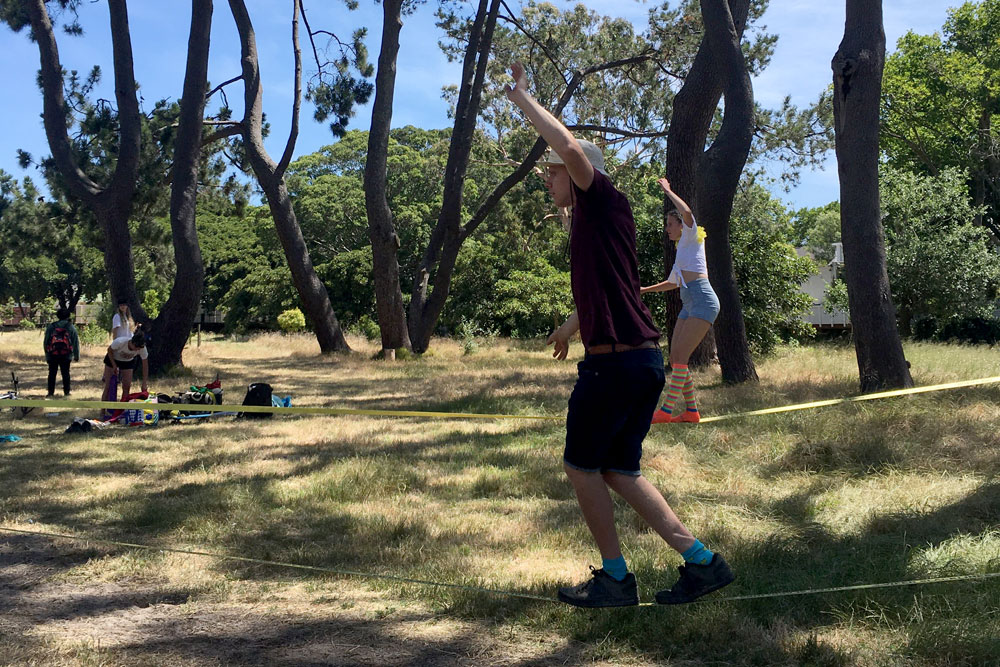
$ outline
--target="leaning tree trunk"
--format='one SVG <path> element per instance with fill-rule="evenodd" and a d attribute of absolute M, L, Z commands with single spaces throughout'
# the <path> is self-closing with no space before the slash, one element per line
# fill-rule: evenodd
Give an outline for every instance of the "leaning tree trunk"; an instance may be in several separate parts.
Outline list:
<path fill-rule="evenodd" d="M 726 76 L 725 63 L 720 61 L 717 49 L 713 49 L 707 31 L 703 37 L 694 61 L 682 87 L 674 98 L 665 159 L 665 172 L 673 190 L 693 207 L 696 217 L 700 219 L 696 187 L 697 175 L 704 153 L 704 149 L 713 118 L 723 93 Z M 714 358 L 716 345 L 714 329 L 710 330 L 691 356 L 689 364 L 696 367 L 708 365 Z M 729 7 L 738 37 L 742 37 L 749 14 L 750 0 L 730 0 Z M 666 292 L 667 306 L 666 332 L 672 335 L 681 306 L 679 293 Z M 673 206 L 667 199 L 664 210 L 664 258 L 665 272 L 669 274 L 675 259 L 675 248 L 665 235 L 666 215 Z"/>
<path fill-rule="evenodd" d="M 885 50 L 881 0 L 847 0 L 844 38 L 833 60 L 835 138 L 841 194 L 841 223 L 850 313 L 859 368 L 861 391 L 913 386 L 903 353 L 887 273 L 884 235 L 880 217 L 878 174 L 879 107 Z"/>
<path fill-rule="evenodd" d="M 479 0 L 477 15 L 471 29 L 463 63 L 463 70 L 449 152 L 445 170 L 443 199 L 438 219 L 419 267 L 412 293 L 410 307 L 410 337 L 415 351 L 424 352 L 428 348 L 431 335 L 449 294 L 451 277 L 463 239 L 462 212 L 464 182 L 480 107 L 481 97 L 496 22 L 501 0 Z M 433 272 L 433 290 L 428 289 Z"/>
<path fill-rule="evenodd" d="M 293 209 L 291 199 L 283 178 L 270 176 L 262 170 L 254 170 L 265 194 L 278 236 L 288 262 L 294 285 L 299 295 L 306 316 L 313 324 L 321 350 L 325 353 L 350 350 L 332 306 L 325 286 L 316 273 Z"/>
<path fill-rule="evenodd" d="M 141 141 L 141 129 L 127 11 L 125 0 L 109 0 L 109 10 L 119 128 L 119 145 L 115 170 L 107 185 L 100 185 L 88 177 L 77 163 L 68 134 L 67 104 L 63 92 L 63 73 L 53 28 L 44 0 L 29 0 L 25 2 L 34 41 L 38 44 L 40 59 L 40 80 L 43 96 L 43 122 L 53 161 L 69 192 L 94 213 L 104 236 L 104 261 L 113 300 L 126 299 L 133 313 L 144 316 L 136 290 L 130 233 L 128 225 L 138 170 Z"/>
<path fill-rule="evenodd" d="M 294 212 L 283 176 L 291 160 L 297 136 L 301 98 L 301 50 L 298 39 L 299 0 L 293 0 L 293 44 L 295 63 L 292 121 L 288 139 L 281 160 L 276 165 L 263 145 L 263 131 L 262 92 L 255 32 L 244 0 L 228 0 L 240 37 L 245 110 L 241 126 L 243 144 L 252 169 L 267 199 L 269 207 L 292 277 L 306 316 L 314 328 L 321 350 L 325 353 L 351 350 L 335 315 L 325 287 L 316 273 Z"/>
<path fill-rule="evenodd" d="M 213 0 L 192 0 L 192 12 L 186 68 L 177 134 L 175 140 L 170 207 L 170 216 L 176 271 L 170 295 L 151 327 L 150 370 L 154 373 L 182 363 L 182 355 L 200 304 L 204 281 L 204 269 L 196 228 L 196 206 L 203 121 L 213 7 Z"/>
<path fill-rule="evenodd" d="M 364 174 L 364 188 L 370 240 L 373 252 L 373 266 L 376 304 L 383 354 L 389 356 L 397 348 L 411 348 L 399 276 L 398 250 L 400 246 L 386 192 L 388 142 L 392 115 L 399 37 L 402 26 L 401 14 L 402 0 L 383 0 L 383 32 L 375 85 L 375 94 Z"/>
<path fill-rule="evenodd" d="M 697 198 L 699 214 L 707 232 L 706 250 L 712 285 L 719 298 L 721 309 L 715 324 L 716 342 L 723 382 L 738 383 L 758 380 L 748 343 L 738 288 L 733 268 L 729 231 L 734 198 L 753 138 L 754 106 L 751 82 L 737 31 L 726 0 L 701 0 L 706 35 L 718 61 L 726 73 L 724 117 L 719 133 L 701 162 L 697 182 Z"/>

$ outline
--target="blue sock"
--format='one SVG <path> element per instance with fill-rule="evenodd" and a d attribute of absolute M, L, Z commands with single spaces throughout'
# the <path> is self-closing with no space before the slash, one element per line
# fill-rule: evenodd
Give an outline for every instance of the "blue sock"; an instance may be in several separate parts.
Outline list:
<path fill-rule="evenodd" d="M 691 563 L 699 565 L 706 565 L 710 563 L 715 553 L 705 547 L 700 541 L 696 539 L 693 545 L 681 554 L 686 563 Z"/>
<path fill-rule="evenodd" d="M 622 581 L 628 573 L 627 564 L 622 554 L 618 558 L 609 560 L 610 559 L 602 559 L 604 571 L 610 576 L 617 581 Z"/>

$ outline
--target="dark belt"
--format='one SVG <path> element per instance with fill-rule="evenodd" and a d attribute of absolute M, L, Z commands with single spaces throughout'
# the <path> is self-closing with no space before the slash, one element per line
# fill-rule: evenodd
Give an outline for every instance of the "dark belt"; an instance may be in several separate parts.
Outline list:
<path fill-rule="evenodd" d="M 586 349 L 586 353 L 590 355 L 596 355 L 647 349 L 658 348 L 658 344 L 654 341 L 650 340 L 643 343 L 637 346 L 626 345 L 617 343 L 605 344 L 592 346 Z"/>

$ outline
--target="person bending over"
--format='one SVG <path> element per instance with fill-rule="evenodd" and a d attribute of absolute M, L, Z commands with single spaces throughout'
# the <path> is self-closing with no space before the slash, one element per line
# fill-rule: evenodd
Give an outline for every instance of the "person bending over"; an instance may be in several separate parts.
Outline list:
<path fill-rule="evenodd" d="M 104 389 L 102 400 L 109 401 L 118 401 L 117 392 L 112 395 L 111 386 L 111 379 L 114 375 L 118 375 L 123 397 L 129 395 L 134 369 L 141 360 L 143 377 L 141 388 L 143 392 L 148 391 L 148 352 L 145 346 L 145 334 L 139 329 L 130 337 L 122 337 L 113 341 L 109 346 L 104 361 L 105 368 L 103 377 Z"/>
<path fill-rule="evenodd" d="M 546 186 L 556 207 L 572 207 L 570 238 L 571 283 L 576 310 L 547 340 L 554 346 L 553 356 L 561 361 L 567 357 L 570 337 L 579 331 L 586 351 L 569 403 L 563 464 L 589 529 L 602 556 L 602 568 L 593 570 L 590 580 L 559 590 L 559 600 L 580 607 L 634 606 L 639 602 L 635 576 L 629 570 L 621 551 L 609 489 L 621 495 L 666 542 L 684 557 L 680 579 L 669 589 L 656 593 L 656 601 L 665 604 L 688 603 L 731 582 L 734 576 L 722 556 L 709 550 L 684 526 L 655 487 L 640 472 L 641 446 L 665 383 L 663 359 L 657 344 L 660 334 L 640 296 L 635 225 L 629 202 L 612 184 L 605 171 L 603 153 L 594 143 L 578 140 L 528 93 L 524 67 L 519 63 L 512 67 L 514 84 L 506 88 L 507 97 L 521 109 L 552 150 L 546 162 Z"/>

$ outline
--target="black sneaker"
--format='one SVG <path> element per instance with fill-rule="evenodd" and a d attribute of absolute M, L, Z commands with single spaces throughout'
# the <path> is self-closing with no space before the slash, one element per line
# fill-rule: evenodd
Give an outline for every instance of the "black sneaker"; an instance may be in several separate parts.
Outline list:
<path fill-rule="evenodd" d="M 576 586 L 560 588 L 558 594 L 559 600 L 570 605 L 589 608 L 608 607 L 634 606 L 639 604 L 636 581 L 634 574 L 629 572 L 622 581 L 617 581 L 602 569 L 596 569 L 591 565 L 592 578 Z"/>
<path fill-rule="evenodd" d="M 678 567 L 680 578 L 670 589 L 657 592 L 655 596 L 656 602 L 660 604 L 680 604 L 689 603 L 704 595 L 719 589 L 733 582 L 736 578 L 725 560 L 720 554 L 716 553 L 708 564 L 703 565 L 687 563 Z"/>

